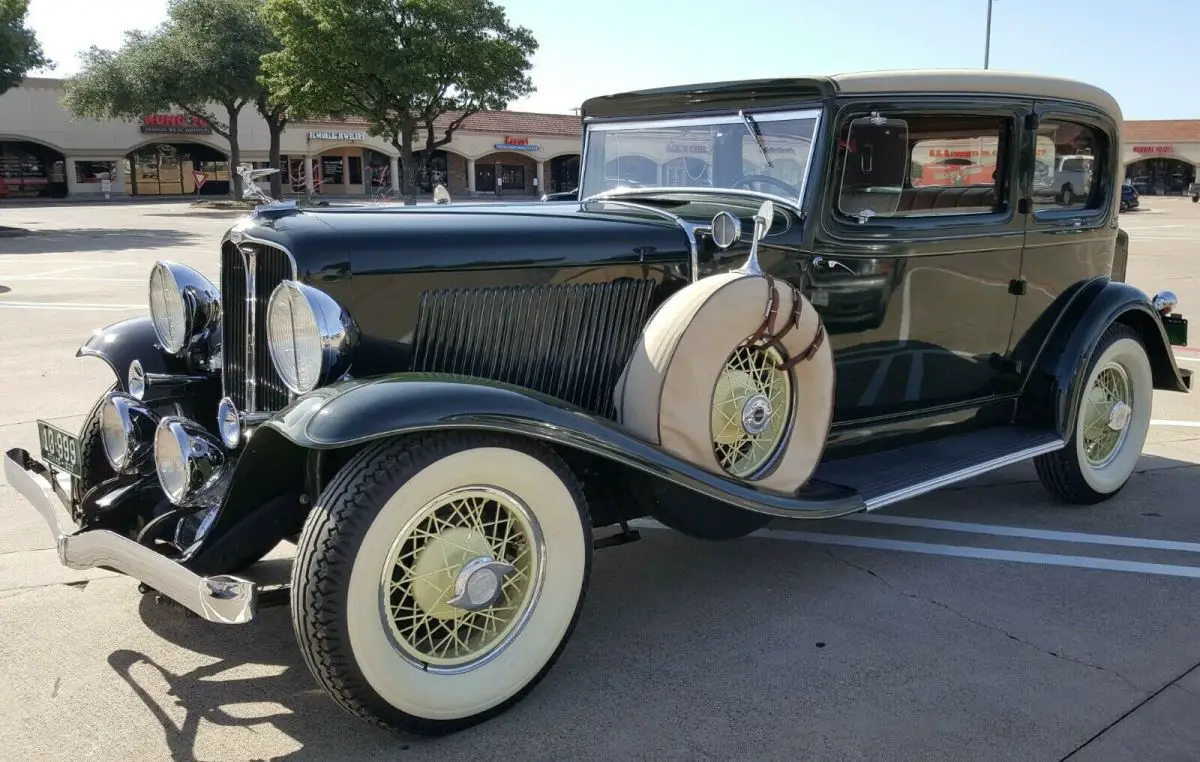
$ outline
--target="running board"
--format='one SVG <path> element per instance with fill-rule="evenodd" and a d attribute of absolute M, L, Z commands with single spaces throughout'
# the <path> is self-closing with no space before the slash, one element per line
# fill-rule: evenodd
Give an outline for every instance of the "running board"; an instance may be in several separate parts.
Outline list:
<path fill-rule="evenodd" d="M 1011 465 L 1062 449 L 1066 444 L 1056 433 L 1013 426 L 1002 426 L 918 444 L 887 452 L 866 455 L 822 464 L 813 475 L 816 479 L 856 490 L 863 499 L 868 512 L 905 500 Z"/>

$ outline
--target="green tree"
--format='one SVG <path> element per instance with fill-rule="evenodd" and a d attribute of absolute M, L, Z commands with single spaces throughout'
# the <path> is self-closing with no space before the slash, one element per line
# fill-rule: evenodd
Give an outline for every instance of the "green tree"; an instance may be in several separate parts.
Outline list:
<path fill-rule="evenodd" d="M 0 0 L 0 94 L 18 85 L 29 71 L 52 66 L 52 62 L 45 58 L 41 47 L 36 38 L 34 31 L 26 26 L 28 12 L 29 0 Z"/>
<path fill-rule="evenodd" d="M 262 17 L 262 0 L 169 0 L 167 21 L 151 33 L 127 32 L 123 45 L 116 52 L 93 47 L 81 55 L 83 70 L 68 81 L 63 105 L 77 117 L 128 119 L 169 107 L 207 120 L 215 133 L 226 139 L 230 146 L 231 189 L 235 197 L 241 197 L 241 181 L 235 170 L 241 159 L 238 118 L 248 104 L 258 109 L 267 122 L 271 135 L 271 166 L 280 167 L 280 137 L 287 120 L 287 109 L 273 102 L 260 80 L 261 55 L 279 46 Z M 279 175 L 272 177 L 273 193 L 282 191 Z"/>
<path fill-rule="evenodd" d="M 414 138 L 423 130 L 426 160 L 434 149 L 447 144 L 469 116 L 484 109 L 504 109 L 510 101 L 534 91 L 528 72 L 537 44 L 528 28 L 511 26 L 503 9 L 491 0 L 266 0 L 265 14 L 283 47 L 263 57 L 264 80 L 279 102 L 287 104 L 297 116 L 359 116 L 371 122 L 371 134 L 386 138 L 400 153 L 405 203 L 415 203 Z M 439 130 L 434 128 L 439 116 L 452 115 Z"/>

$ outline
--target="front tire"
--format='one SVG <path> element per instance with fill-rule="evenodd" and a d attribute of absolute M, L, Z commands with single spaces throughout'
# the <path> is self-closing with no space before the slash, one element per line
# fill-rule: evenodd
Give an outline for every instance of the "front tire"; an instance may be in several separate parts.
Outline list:
<path fill-rule="evenodd" d="M 1112 498 L 1124 487 L 1136 467 L 1149 430 L 1153 391 L 1152 370 L 1146 350 L 1138 334 L 1131 327 L 1113 323 L 1101 337 L 1087 375 L 1083 393 L 1080 397 L 1074 431 L 1062 450 L 1035 458 L 1035 468 L 1044 487 L 1063 503 L 1080 505 L 1093 505 Z"/>
<path fill-rule="evenodd" d="M 301 652 L 314 677 L 344 709 L 363 720 L 388 729 L 427 735 L 448 733 L 485 721 L 515 704 L 543 678 L 561 652 L 578 619 L 590 574 L 592 544 L 590 516 L 581 486 L 558 456 L 540 444 L 492 434 L 443 433 L 386 440 L 366 447 L 337 473 L 308 517 L 299 540 L 291 593 L 294 630 Z"/>

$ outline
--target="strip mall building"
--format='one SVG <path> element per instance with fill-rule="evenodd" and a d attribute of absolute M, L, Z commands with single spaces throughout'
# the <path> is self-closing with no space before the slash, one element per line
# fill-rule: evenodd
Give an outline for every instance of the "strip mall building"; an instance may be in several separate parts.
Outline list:
<path fill-rule="evenodd" d="M 228 142 L 202 121 L 181 114 L 150 114 L 131 122 L 72 119 L 62 108 L 63 80 L 28 77 L 21 86 L 0 95 L 0 198 L 48 196 L 82 196 L 107 192 L 116 195 L 226 195 L 229 189 Z M 500 111 L 472 114 L 454 134 L 451 142 L 434 152 L 416 182 L 426 193 L 439 182 L 456 195 L 493 194 L 499 178 L 505 195 L 519 196 L 574 189 L 578 181 L 581 134 L 577 116 Z M 366 196 L 391 186 L 399 174 L 398 151 L 385 140 L 367 135 L 367 123 L 354 120 L 289 123 L 281 137 L 286 181 L 298 193 L 310 186 L 317 194 Z M 268 167 L 269 131 L 252 106 L 245 107 L 238 124 L 241 162 Z"/>
<path fill-rule="evenodd" d="M 228 144 L 206 124 L 181 114 L 149 114 L 133 122 L 74 120 L 62 109 L 63 81 L 30 77 L 19 87 L 0 95 L 0 197 L 79 196 L 109 192 L 116 195 L 228 194 Z M 445 184 L 454 196 L 494 193 L 499 179 L 506 195 L 520 196 L 574 189 L 579 178 L 580 122 L 575 116 L 503 111 L 472 114 L 448 143 L 429 157 L 428 170 L 417 177 L 419 189 L 428 192 L 435 183 Z M 296 193 L 307 189 L 326 195 L 368 196 L 391 185 L 399 173 L 398 153 L 389 143 L 366 134 L 367 124 L 352 119 L 289 124 L 281 137 L 287 182 Z M 1200 172 L 1200 120 L 1125 122 L 1122 151 L 1127 179 L 1145 195 L 1182 195 Z M 269 132 L 252 107 L 246 107 L 238 124 L 243 162 L 267 167 Z M 646 168 L 648 181 L 670 182 L 667 163 Z"/>

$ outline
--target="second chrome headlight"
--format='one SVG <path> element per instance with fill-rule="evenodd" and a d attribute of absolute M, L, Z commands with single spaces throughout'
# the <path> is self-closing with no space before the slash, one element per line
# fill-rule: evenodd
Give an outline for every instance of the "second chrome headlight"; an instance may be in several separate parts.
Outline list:
<path fill-rule="evenodd" d="M 339 377 L 348 370 L 359 339 L 358 329 L 349 315 L 336 301 L 320 290 L 295 281 L 285 280 L 272 292 L 267 309 L 267 334 L 268 348 L 275 368 L 287 388 L 297 394 L 304 394 Z"/>

